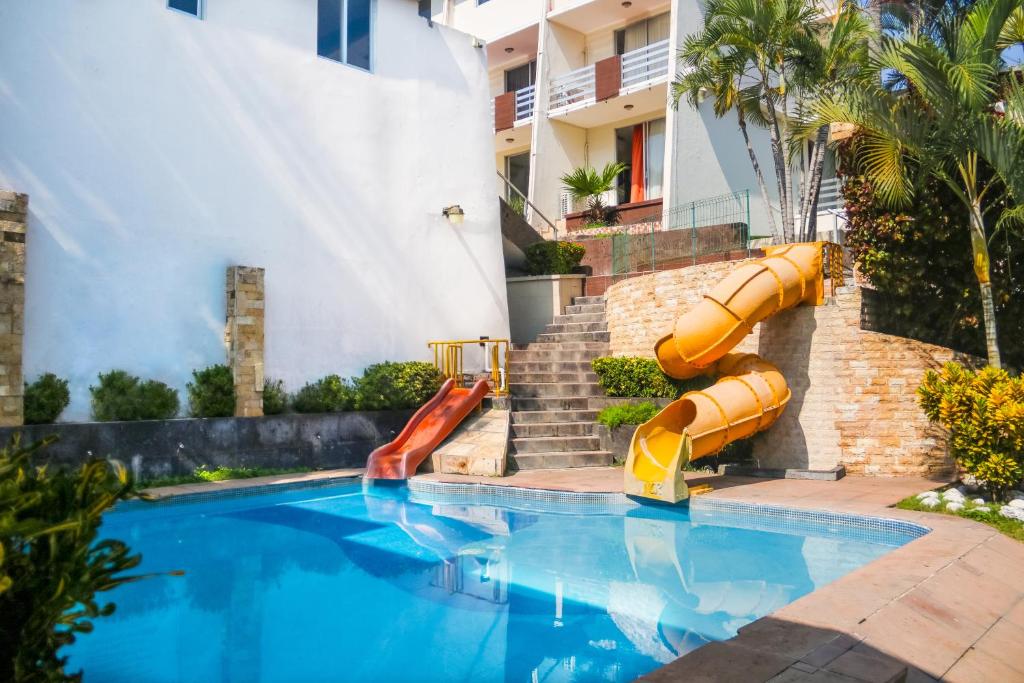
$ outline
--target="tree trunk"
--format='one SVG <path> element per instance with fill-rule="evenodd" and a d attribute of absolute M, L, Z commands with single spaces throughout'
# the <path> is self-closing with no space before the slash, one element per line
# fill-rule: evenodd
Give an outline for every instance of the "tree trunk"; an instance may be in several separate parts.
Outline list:
<path fill-rule="evenodd" d="M 989 365 L 998 368 L 1002 368 L 998 342 L 998 337 L 993 294 L 990 279 L 990 261 L 982 216 L 979 204 L 976 199 L 971 207 L 970 216 L 970 229 L 974 268 L 979 283 L 981 298 L 984 328 L 986 340 L 987 358 Z"/>
<path fill-rule="evenodd" d="M 800 222 L 803 241 L 811 241 L 816 237 L 817 211 L 824 164 L 828 132 L 828 126 L 821 126 L 817 132 L 811 162 L 810 173 L 805 189 L 805 202 L 802 202 L 802 214 L 800 218 Z"/>
<path fill-rule="evenodd" d="M 777 115 L 771 98 L 765 97 L 765 103 L 769 116 L 769 131 L 781 207 L 783 236 L 786 242 L 792 242 L 794 237 L 794 227 L 792 205 L 789 200 L 788 173 Z"/>
<path fill-rule="evenodd" d="M 755 177 L 768 215 L 770 229 L 774 239 L 780 239 L 784 241 L 785 237 L 779 233 L 774 214 L 762 172 L 754 149 L 750 140 L 745 119 L 741 109 L 737 109 L 738 124 L 745 142 L 750 159 L 755 173 Z M 750 226 L 747 227 L 749 232 Z"/>

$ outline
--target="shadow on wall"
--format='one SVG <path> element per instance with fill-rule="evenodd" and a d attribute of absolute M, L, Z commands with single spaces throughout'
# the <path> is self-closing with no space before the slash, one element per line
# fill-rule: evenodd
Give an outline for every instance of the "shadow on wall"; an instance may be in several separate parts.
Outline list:
<path fill-rule="evenodd" d="M 801 306 L 780 313 L 766 321 L 761 322 L 758 340 L 758 355 L 777 366 L 788 384 L 791 394 L 786 410 L 768 432 L 755 438 L 754 457 L 759 467 L 781 467 L 805 469 L 811 467 L 811 449 L 801 421 L 805 410 L 827 409 L 824 405 L 816 406 L 804 405 L 811 386 L 810 371 L 812 337 L 817 327 L 814 307 Z M 816 441 L 824 441 L 821 434 L 816 434 Z M 838 437 L 834 442 L 838 448 Z"/>
<path fill-rule="evenodd" d="M 879 681 L 933 681 L 941 672 L 923 672 L 902 658 L 876 648 L 842 631 L 799 623 L 776 617 L 764 617 L 740 629 L 737 636 L 729 640 L 710 643 L 691 652 L 639 680 L 648 683 L 689 680 L 758 682 L 771 680 L 788 681 L 849 681 L 853 683 L 875 683 Z"/>

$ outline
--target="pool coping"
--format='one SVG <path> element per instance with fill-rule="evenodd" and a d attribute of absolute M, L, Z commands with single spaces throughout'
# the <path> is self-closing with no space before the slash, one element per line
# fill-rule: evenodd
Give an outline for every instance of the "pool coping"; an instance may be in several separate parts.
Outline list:
<path fill-rule="evenodd" d="M 849 681 L 1024 680 L 1024 590 L 1024 545 L 983 524 L 955 516 L 895 509 L 883 500 L 886 487 L 896 490 L 891 481 L 860 478 L 860 485 L 882 490 L 881 495 L 844 498 L 832 495 L 859 479 L 848 477 L 837 482 L 756 480 L 691 499 L 697 508 L 784 512 L 800 515 L 836 515 L 829 519 L 873 519 L 930 530 L 878 559 L 740 629 L 738 636 L 699 648 L 640 678 L 647 683 L 678 681 Z M 360 471 L 347 471 L 342 475 L 325 472 L 299 481 L 261 482 L 254 480 L 213 491 L 162 492 L 162 503 L 202 501 L 222 496 L 256 495 L 289 489 L 333 486 L 358 480 Z M 607 491 L 573 491 L 570 487 L 516 486 L 470 482 L 455 485 L 487 488 L 491 494 L 518 489 L 521 495 L 543 498 L 587 495 L 577 500 L 603 501 L 620 494 Z M 421 487 L 435 476 L 411 478 L 412 487 Z M 793 491 L 824 491 L 814 496 L 790 497 Z"/>

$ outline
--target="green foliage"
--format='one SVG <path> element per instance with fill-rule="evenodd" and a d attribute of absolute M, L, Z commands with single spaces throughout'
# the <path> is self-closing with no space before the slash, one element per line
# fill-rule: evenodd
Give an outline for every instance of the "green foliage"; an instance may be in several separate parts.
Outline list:
<path fill-rule="evenodd" d="M 585 212 L 585 222 L 592 224 L 609 225 L 617 222 L 617 213 L 615 209 L 604 204 L 602 195 L 615 187 L 616 179 L 627 168 L 626 164 L 619 162 L 608 162 L 600 172 L 591 167 L 579 167 L 561 177 L 564 188 L 571 194 L 574 200 L 587 202 L 587 208 Z"/>
<path fill-rule="evenodd" d="M 575 268 L 579 266 L 585 254 L 585 247 L 579 243 L 564 241 L 544 241 L 528 246 L 525 253 L 527 261 L 527 272 L 532 275 L 548 275 L 553 274 L 560 275 L 572 273 Z"/>
<path fill-rule="evenodd" d="M 98 375 L 99 386 L 90 386 L 93 416 L 98 421 L 123 421 L 168 419 L 177 415 L 179 407 L 177 391 L 160 382 L 153 380 L 142 381 L 138 378 L 122 370 L 113 370 L 108 373 Z"/>
<path fill-rule="evenodd" d="M 976 372 L 950 361 L 939 372 L 929 371 L 918 389 L 919 403 L 930 421 L 940 423 L 950 431 L 950 445 L 953 454 L 962 469 L 985 483 L 994 497 L 1000 497 L 1024 478 L 1024 377 L 1012 377 L 1004 370 L 986 367 Z"/>
<path fill-rule="evenodd" d="M 187 384 L 190 412 L 193 417 L 208 418 L 233 416 L 235 412 L 236 400 L 234 390 L 233 374 L 230 368 L 225 365 L 214 365 L 204 369 L 193 372 L 193 382 Z"/>
<path fill-rule="evenodd" d="M 995 528 L 1004 534 L 1019 541 L 1024 542 L 1024 522 L 1004 517 L 999 514 L 999 505 L 990 503 L 982 507 L 968 499 L 963 502 L 964 508 L 958 511 L 950 511 L 943 505 L 935 508 L 931 508 L 925 505 L 914 495 L 898 502 L 895 506 L 900 509 L 959 516 L 986 524 Z M 987 507 L 988 511 L 983 510 Z"/>
<path fill-rule="evenodd" d="M 609 406 L 601 410 L 597 417 L 597 422 L 613 429 L 621 425 L 639 425 L 653 418 L 661 409 L 652 402 L 642 402 L 640 403 L 631 403 Z"/>
<path fill-rule="evenodd" d="M 407 362 L 387 362 L 371 365 L 364 372 L 363 376 L 355 380 L 356 397 L 355 404 L 357 410 L 395 410 L 419 407 L 428 400 L 439 390 L 443 380 L 442 375 L 432 363 L 416 361 Z"/>
<path fill-rule="evenodd" d="M 265 415 L 276 415 L 285 412 L 287 405 L 288 398 L 282 381 L 266 378 L 264 382 L 263 399 L 263 411 Z"/>
<path fill-rule="evenodd" d="M 32 465 L 32 454 L 49 442 L 40 442 L 24 449 L 16 440 L 0 451 L 0 635 L 0 681 L 80 681 L 80 674 L 65 672 L 66 658 L 58 650 L 74 642 L 78 634 L 92 631 L 94 619 L 110 615 L 114 610 L 114 603 L 101 603 L 97 594 L 138 578 L 124 575 L 142 560 L 122 542 L 114 540 L 96 541 L 103 513 L 120 500 L 130 497 L 132 486 L 126 470 L 119 464 L 92 459 L 75 472 Z"/>
<path fill-rule="evenodd" d="M 354 405 L 355 393 L 352 384 L 333 373 L 313 383 L 306 384 L 293 396 L 292 407 L 297 413 L 317 413 L 338 412 L 352 409 Z"/>
<path fill-rule="evenodd" d="M 685 381 L 676 380 L 664 374 L 654 359 L 639 357 L 603 357 L 592 360 L 591 365 L 607 395 L 614 397 L 676 398 L 684 391 L 696 388 L 703 388 L 711 384 L 711 380 L 703 377 Z"/>
<path fill-rule="evenodd" d="M 985 354 L 985 334 L 980 314 L 982 306 L 976 277 L 965 256 L 971 252 L 967 210 L 948 186 L 933 179 L 923 179 L 923 190 L 902 210 L 888 208 L 876 197 L 868 180 L 851 174 L 844 183 L 843 192 L 848 224 L 846 241 L 859 272 L 870 281 L 882 305 L 875 309 L 882 329 L 979 355 Z M 995 308 L 1004 360 L 1017 367 L 1024 366 L 1024 278 L 1024 242 L 1004 236 L 993 243 L 990 254 Z M 852 165 L 848 145 L 840 148 L 841 167 L 848 168 Z M 985 222 L 993 228 L 993 216 Z"/>
<path fill-rule="evenodd" d="M 526 207 L 525 201 L 521 195 L 514 193 L 509 196 L 507 203 L 511 211 L 516 214 L 525 217 Z"/>
<path fill-rule="evenodd" d="M 25 424 L 47 424 L 55 422 L 61 413 L 70 402 L 70 397 L 67 380 L 62 379 L 51 373 L 45 373 L 32 383 L 25 383 L 24 392 L 24 418 Z"/>

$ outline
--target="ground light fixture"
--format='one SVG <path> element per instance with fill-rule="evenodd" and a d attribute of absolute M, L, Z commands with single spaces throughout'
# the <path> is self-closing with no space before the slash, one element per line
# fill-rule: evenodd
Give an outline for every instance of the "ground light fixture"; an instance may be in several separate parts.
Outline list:
<path fill-rule="evenodd" d="M 629 8 L 632 6 L 632 2 L 629 0 L 627 0 L 623 2 L 622 1 L 621 6 L 625 8 Z"/>
<path fill-rule="evenodd" d="M 463 223 L 465 215 L 465 213 L 461 206 L 456 204 L 442 209 L 442 215 L 446 217 L 453 225 L 459 225 Z"/>

